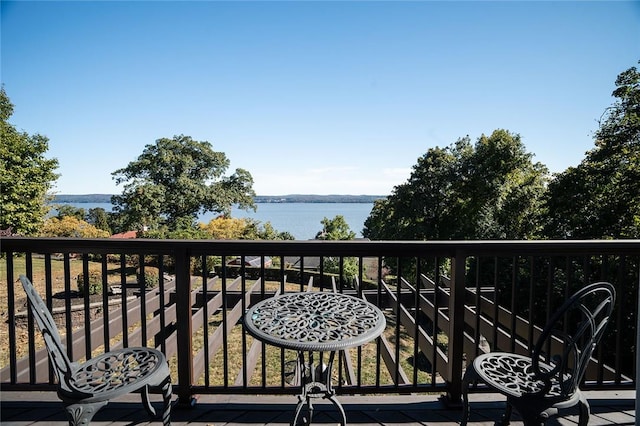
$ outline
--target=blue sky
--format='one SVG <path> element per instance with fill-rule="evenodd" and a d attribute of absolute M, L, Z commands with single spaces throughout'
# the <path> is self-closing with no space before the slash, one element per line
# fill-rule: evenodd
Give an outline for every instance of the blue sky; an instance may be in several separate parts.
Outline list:
<path fill-rule="evenodd" d="M 341 2 L 221 2 L 211 1 L 1 2 L 1 80 L 16 110 L 10 122 L 23 131 L 49 137 L 49 156 L 59 159 L 61 175 L 54 190 L 60 194 L 121 193 L 110 174 L 140 156 L 145 145 L 180 134 L 208 141 L 232 161 L 228 174 L 240 167 L 252 173 L 258 195 L 280 195 L 296 193 L 388 195 L 394 186 L 406 182 L 413 164 L 432 146 L 446 146 L 467 135 L 473 140 L 500 127 L 521 135 L 528 150 L 554 173 L 578 164 L 591 146 L 599 117 L 612 102 L 616 76 L 640 61 L 640 2 L 487 2 L 483 1 Z"/>

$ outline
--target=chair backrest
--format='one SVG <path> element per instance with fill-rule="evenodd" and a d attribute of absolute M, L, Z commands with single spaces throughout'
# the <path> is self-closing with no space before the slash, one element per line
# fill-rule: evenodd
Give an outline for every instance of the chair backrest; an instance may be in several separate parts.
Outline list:
<path fill-rule="evenodd" d="M 575 393 L 586 371 L 587 366 L 595 348 L 603 335 L 612 313 L 615 301 L 615 288 L 609 283 L 600 282 L 588 285 L 578 291 L 561 306 L 550 319 L 538 340 L 533 351 L 533 366 L 535 374 L 545 382 L 547 390 L 555 383 L 559 385 L 558 392 L 563 396 L 568 397 Z M 549 371 L 540 366 L 541 361 L 554 367 Z"/>
<path fill-rule="evenodd" d="M 59 334 L 57 327 L 49 310 L 29 279 L 25 275 L 20 275 L 20 280 L 27 296 L 29 308 L 35 319 L 38 326 L 42 333 L 48 353 L 51 362 L 58 378 L 59 384 L 64 390 L 70 390 L 74 388 L 70 383 L 70 379 L 74 370 L 74 364 L 69 360 Z"/>

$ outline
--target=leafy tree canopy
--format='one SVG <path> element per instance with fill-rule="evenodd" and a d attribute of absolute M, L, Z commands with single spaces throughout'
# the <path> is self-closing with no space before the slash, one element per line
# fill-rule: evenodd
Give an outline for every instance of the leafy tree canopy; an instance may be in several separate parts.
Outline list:
<path fill-rule="evenodd" d="M 75 217 L 80 220 L 84 220 L 86 218 L 87 214 L 85 209 L 77 207 L 67 204 L 58 204 L 54 206 L 56 212 L 56 216 L 59 220 L 67 216 L 71 216 Z"/>
<path fill-rule="evenodd" d="M 164 226 L 171 230 L 184 226 L 195 227 L 195 221 L 199 213 L 214 212 L 230 215 L 232 205 L 236 204 L 242 209 L 255 208 L 254 199 L 253 180 L 249 172 L 243 169 L 237 169 L 231 176 L 223 176 L 229 166 L 229 161 L 224 153 L 214 151 L 210 143 L 205 141 L 196 141 L 188 136 L 181 135 L 171 138 L 158 139 L 155 144 L 146 146 L 142 154 L 127 166 L 112 173 L 117 185 L 124 184 L 123 194 L 112 197 L 115 212 L 122 216 L 124 226 L 140 229 L 145 226 L 152 229 Z"/>
<path fill-rule="evenodd" d="M 323 225 L 323 229 L 316 234 L 315 239 L 320 240 L 353 240 L 357 234 L 350 229 L 350 228 L 343 215 L 337 215 L 332 219 L 324 217 L 321 223 Z"/>
<path fill-rule="evenodd" d="M 595 145 L 577 167 L 571 167 L 556 176 L 549 186 L 546 203 L 548 211 L 546 230 L 548 236 L 554 238 L 590 239 L 595 238 L 640 238 L 640 73 L 635 66 L 619 74 L 615 82 L 616 88 L 611 95 L 616 99 L 611 107 L 606 110 L 599 124 L 599 128 L 595 134 Z"/>
<path fill-rule="evenodd" d="M 287 232 L 278 232 L 268 221 L 263 225 L 258 221 L 246 218 L 241 219 L 222 216 L 211 220 L 208 224 L 200 224 L 200 228 L 208 234 L 208 238 L 226 240 L 294 240 L 293 236 Z"/>
<path fill-rule="evenodd" d="M 49 159 L 44 156 L 48 150 L 48 139 L 38 134 L 30 135 L 25 132 L 20 132 L 8 122 L 13 113 L 13 106 L 3 87 L 0 92 L 0 229 L 12 228 L 13 233 L 24 235 L 36 235 L 49 210 L 47 203 L 50 198 L 49 192 L 58 176 L 55 172 L 58 166 L 58 159 Z"/>
<path fill-rule="evenodd" d="M 519 135 L 513 134 L 506 130 L 496 130 L 489 137 L 482 135 L 473 146 L 468 136 L 445 148 L 431 148 L 418 159 L 407 182 L 395 187 L 391 195 L 384 199 L 376 201 L 370 215 L 365 222 L 364 236 L 372 239 L 431 240 L 470 239 L 521 239 L 538 237 L 540 230 L 539 222 L 541 202 L 548 176 L 547 168 L 540 163 L 532 161 L 532 155 L 526 151 Z"/>
<path fill-rule="evenodd" d="M 325 217 L 321 222 L 323 229 L 316 234 L 315 240 L 354 240 L 357 234 L 351 230 L 343 215 L 337 215 L 332 219 Z M 350 285 L 358 275 L 359 265 L 358 259 L 354 257 L 322 257 L 323 267 L 326 272 L 337 274 L 343 273 L 344 284 Z"/>
<path fill-rule="evenodd" d="M 83 220 L 71 215 L 60 218 L 56 217 L 52 217 L 46 220 L 42 226 L 40 236 L 45 237 L 59 237 L 82 238 L 106 238 L 110 236 L 110 232 L 99 229 Z"/>
<path fill-rule="evenodd" d="M 86 216 L 88 222 L 93 225 L 97 228 L 111 233 L 111 228 L 109 222 L 109 215 L 104 208 L 90 208 Z"/>

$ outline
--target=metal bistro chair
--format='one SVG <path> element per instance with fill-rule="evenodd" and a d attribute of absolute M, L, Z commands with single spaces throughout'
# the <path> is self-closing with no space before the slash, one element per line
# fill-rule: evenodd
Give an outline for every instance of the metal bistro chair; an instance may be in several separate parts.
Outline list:
<path fill-rule="evenodd" d="M 596 345 L 603 335 L 615 304 L 615 289 L 611 284 L 602 282 L 588 285 L 577 292 L 552 316 L 536 343 L 531 357 L 502 352 L 492 352 L 478 356 L 465 372 L 462 385 L 463 403 L 463 416 L 461 424 L 465 426 L 469 418 L 469 408 L 468 393 L 470 384 L 479 380 L 485 383 L 492 389 L 507 397 L 507 407 L 501 423 L 508 426 L 513 408 L 522 416 L 525 425 L 542 425 L 549 417 L 557 414 L 559 409 L 567 408 L 579 405 L 579 425 L 587 426 L 590 412 L 589 405 L 579 388 L 588 364 Z"/>
<path fill-rule="evenodd" d="M 133 347 L 114 350 L 92 358 L 83 363 L 71 362 L 67 356 L 54 320 L 42 299 L 28 278 L 21 274 L 20 280 L 27 295 L 29 307 L 43 335 L 49 357 L 58 378 L 58 394 L 65 406 L 68 416 L 70 425 L 84 425 L 89 424 L 95 413 L 113 398 L 141 390 L 143 404 L 150 416 L 155 417 L 156 411 L 149 401 L 149 387 L 158 387 L 162 390 L 163 402 L 162 423 L 170 426 L 170 415 L 172 388 L 169 368 L 165 356 L 159 350 L 143 347 Z"/>

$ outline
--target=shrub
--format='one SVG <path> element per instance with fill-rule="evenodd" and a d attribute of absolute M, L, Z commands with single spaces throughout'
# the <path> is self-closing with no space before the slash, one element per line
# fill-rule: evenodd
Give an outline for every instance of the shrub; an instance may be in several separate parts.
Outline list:
<path fill-rule="evenodd" d="M 96 271 L 90 271 L 88 278 L 88 289 L 89 295 L 101 294 L 103 289 L 102 282 L 102 277 L 100 272 Z M 85 288 L 85 283 L 84 274 L 80 273 L 77 277 L 77 281 L 78 291 L 82 294 L 84 294 Z"/>
<path fill-rule="evenodd" d="M 204 271 L 207 276 L 212 272 L 213 272 L 216 266 L 220 266 L 222 260 L 221 256 L 206 256 L 205 270 Z M 203 271 L 203 265 L 202 258 L 203 257 L 199 256 L 191 259 L 191 269 L 194 275 L 202 276 Z"/>
<path fill-rule="evenodd" d="M 443 352 L 448 353 L 448 336 L 443 332 L 438 332 L 436 340 L 436 344 Z"/>
<path fill-rule="evenodd" d="M 153 268 L 145 268 L 144 273 L 144 277 L 141 274 L 139 269 L 137 272 L 138 283 L 141 283 L 144 278 L 144 282 L 145 289 L 149 289 L 154 288 L 158 286 L 160 281 L 158 270 Z"/>

